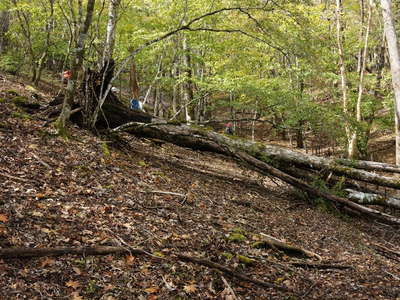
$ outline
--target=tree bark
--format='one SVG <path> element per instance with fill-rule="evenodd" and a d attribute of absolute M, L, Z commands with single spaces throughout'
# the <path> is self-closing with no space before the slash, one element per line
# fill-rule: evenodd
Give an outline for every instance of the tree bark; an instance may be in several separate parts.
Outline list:
<path fill-rule="evenodd" d="M 400 210 L 400 199 L 388 196 L 386 197 L 381 195 L 370 193 L 365 193 L 350 189 L 345 190 L 349 193 L 347 197 L 350 199 L 355 201 L 356 203 L 370 205 L 377 205 L 396 208 Z"/>
<path fill-rule="evenodd" d="M 72 70 L 71 68 L 72 75 L 68 82 L 66 92 L 66 96 L 64 100 L 62 110 L 59 117 L 58 122 L 58 131 L 61 133 L 65 132 L 66 126 L 66 122 L 70 119 L 72 107 L 74 103 L 74 98 L 76 95 L 78 72 L 81 70 L 84 58 L 85 44 L 90 25 L 91 25 L 94 8 L 95 0 L 88 0 L 87 5 L 86 16 L 85 20 L 83 24 L 77 24 L 77 29 L 80 27 L 79 35 L 75 47 L 75 51 L 71 58 Z"/>
<path fill-rule="evenodd" d="M 189 122 L 194 118 L 192 109 L 193 105 L 193 95 L 192 84 L 193 86 L 192 77 L 192 70 L 190 53 L 190 49 L 188 45 L 186 36 L 183 35 L 182 43 L 183 51 L 183 56 L 184 74 L 185 76 L 183 86 L 183 97 L 185 117 L 186 121 Z"/>
<path fill-rule="evenodd" d="M 115 36 L 116 28 L 118 13 L 118 9 L 120 4 L 120 0 L 109 0 L 109 6 L 108 21 L 106 34 L 106 38 L 103 57 L 102 63 L 102 67 L 104 67 L 105 63 L 109 61 L 109 60 L 113 58 L 113 55 L 115 43 Z"/>

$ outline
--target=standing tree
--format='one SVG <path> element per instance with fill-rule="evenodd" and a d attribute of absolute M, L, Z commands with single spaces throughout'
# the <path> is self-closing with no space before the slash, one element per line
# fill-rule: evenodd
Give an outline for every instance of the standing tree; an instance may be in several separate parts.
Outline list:
<path fill-rule="evenodd" d="M 381 0 L 381 5 L 383 17 L 385 34 L 388 46 L 392 79 L 393 88 L 395 97 L 395 118 L 396 140 L 396 164 L 400 165 L 400 102 L 400 57 L 397 38 L 395 30 L 395 27 L 391 8 L 392 6 L 391 0 Z"/>
<path fill-rule="evenodd" d="M 86 15 L 85 19 L 80 18 L 84 24 L 75 24 L 75 30 L 79 32 L 77 39 L 75 43 L 75 49 L 72 55 L 71 60 L 71 67 L 72 76 L 68 81 L 68 85 L 66 91 L 66 95 L 63 104 L 62 110 L 59 117 L 58 122 L 58 131 L 61 132 L 65 131 L 66 123 L 70 117 L 76 91 L 77 86 L 78 72 L 81 70 L 84 58 L 85 48 L 85 44 L 90 26 L 91 25 L 94 8 L 95 0 L 88 0 L 87 5 L 86 11 Z M 82 10 L 82 0 L 78 1 L 79 11 L 80 13 Z M 73 9 L 71 6 L 71 10 Z"/>

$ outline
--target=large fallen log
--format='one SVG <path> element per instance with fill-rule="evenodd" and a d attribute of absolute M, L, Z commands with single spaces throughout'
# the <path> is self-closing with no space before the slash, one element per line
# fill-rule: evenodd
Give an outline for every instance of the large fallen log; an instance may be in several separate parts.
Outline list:
<path fill-rule="evenodd" d="M 389 177 L 342 165 L 337 160 L 309 155 L 272 145 L 267 145 L 242 139 L 229 137 L 204 128 L 185 126 L 187 125 L 173 126 L 170 124 L 145 125 L 132 122 L 113 129 L 113 132 L 125 130 L 138 135 L 165 140 L 175 144 L 199 150 L 203 150 L 221 153 L 225 153 L 227 147 L 237 150 L 240 150 L 283 171 L 294 166 L 299 168 L 316 170 L 331 173 L 337 176 L 344 176 L 347 178 L 391 188 L 400 189 L 400 179 Z M 356 160 L 353 165 L 357 165 Z"/>
<path fill-rule="evenodd" d="M 162 139 L 178 145 L 188 147 L 193 149 L 209 151 L 220 153 L 236 158 L 254 167 L 261 173 L 265 175 L 271 175 L 280 179 L 288 183 L 297 188 L 301 189 L 314 196 L 321 197 L 333 202 L 338 203 L 358 212 L 364 214 L 391 224 L 400 224 L 400 219 L 373 209 L 360 205 L 349 200 L 317 189 L 301 179 L 291 176 L 284 172 L 284 168 L 280 163 L 279 156 L 274 154 L 271 155 L 278 161 L 278 167 L 283 168 L 280 170 L 268 164 L 268 162 L 275 163 L 266 153 L 267 146 L 256 144 L 249 141 L 229 138 L 220 134 L 200 128 L 193 128 L 185 125 L 177 126 L 173 126 L 166 124 L 149 124 L 131 123 L 116 128 L 110 131 L 115 132 L 123 130 L 139 135 L 153 138 Z M 282 149 L 281 153 L 285 153 L 287 149 Z M 292 152 L 291 157 L 295 157 Z M 358 171 L 368 173 L 368 172 L 357 170 Z M 283 158 L 287 159 L 288 155 Z"/>

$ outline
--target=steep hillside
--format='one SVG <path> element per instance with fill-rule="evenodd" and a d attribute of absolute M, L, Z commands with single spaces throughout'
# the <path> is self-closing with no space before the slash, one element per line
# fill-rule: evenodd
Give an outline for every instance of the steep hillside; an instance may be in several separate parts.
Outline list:
<path fill-rule="evenodd" d="M 151 255 L 62 256 L 26 259 L 0 259 L 0 299 L 274 299 L 400 299 L 400 254 L 399 228 L 364 221 L 356 216 L 351 218 L 336 211 L 318 208 L 305 201 L 303 196 L 281 183 L 258 175 L 237 165 L 234 161 L 215 154 L 196 152 L 169 144 L 123 135 L 114 139 L 97 137 L 76 127 L 71 127 L 70 138 L 66 139 L 54 135 L 54 130 L 36 115 L 27 113 L 15 97 L 38 95 L 43 106 L 50 99 L 48 95 L 1 77 L 0 89 L 0 247 L 76 247 L 106 245 L 141 248 Z M 176 259 L 179 253 L 212 261 L 259 280 L 288 288 L 294 292 L 282 292 L 239 279 L 209 267 Z M 266 234 L 321 255 L 322 261 L 293 256 L 274 248 L 259 248 Z"/>

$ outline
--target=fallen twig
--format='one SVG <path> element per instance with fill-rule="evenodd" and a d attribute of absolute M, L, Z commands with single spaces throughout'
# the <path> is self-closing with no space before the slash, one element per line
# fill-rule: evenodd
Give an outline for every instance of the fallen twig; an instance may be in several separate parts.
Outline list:
<path fill-rule="evenodd" d="M 290 264 L 294 266 L 301 267 L 313 268 L 320 269 L 354 269 L 354 267 L 349 265 L 340 265 L 321 263 L 302 262 L 291 262 Z"/>
<path fill-rule="evenodd" d="M 384 271 L 385 273 L 391 276 L 396 280 L 399 280 L 400 282 L 400 277 L 397 276 L 387 271 Z"/>
<path fill-rule="evenodd" d="M 400 252 L 399 252 L 389 249 L 388 248 L 378 244 L 371 242 L 370 244 L 379 250 L 379 251 L 384 252 L 384 253 L 394 255 L 397 259 L 397 257 L 400 258 Z"/>
<path fill-rule="evenodd" d="M 4 173 L 0 173 L 0 176 L 6 177 L 12 179 L 17 180 L 28 183 L 28 182 L 32 182 L 31 181 L 27 179 L 14 176 Z"/>
<path fill-rule="evenodd" d="M 186 198 L 186 195 L 179 193 L 165 191 L 161 191 L 156 190 L 152 191 L 140 191 L 138 192 L 145 193 L 162 194 L 177 196 L 184 198 Z"/>
<path fill-rule="evenodd" d="M 230 297 L 231 297 L 231 299 L 235 300 L 239 300 L 232 288 L 227 281 L 222 275 L 221 278 L 225 285 Z"/>
<path fill-rule="evenodd" d="M 31 154 L 38 162 L 44 166 L 49 169 L 52 169 L 52 167 L 37 156 L 36 154 L 32 153 Z"/>

